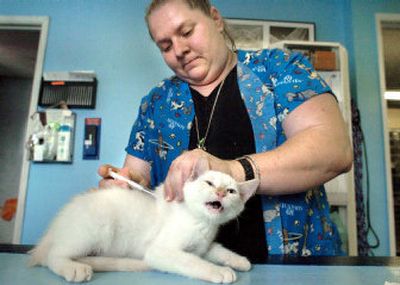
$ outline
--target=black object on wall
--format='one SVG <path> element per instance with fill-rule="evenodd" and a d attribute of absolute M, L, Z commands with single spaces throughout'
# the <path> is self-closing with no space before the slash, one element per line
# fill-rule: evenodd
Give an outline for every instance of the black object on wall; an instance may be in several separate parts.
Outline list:
<path fill-rule="evenodd" d="M 57 105 L 63 102 L 70 108 L 79 108 L 94 109 L 96 104 L 97 81 L 94 72 L 53 72 L 51 73 L 45 73 L 42 81 L 39 102 L 39 106 L 44 107 L 49 107 Z"/>

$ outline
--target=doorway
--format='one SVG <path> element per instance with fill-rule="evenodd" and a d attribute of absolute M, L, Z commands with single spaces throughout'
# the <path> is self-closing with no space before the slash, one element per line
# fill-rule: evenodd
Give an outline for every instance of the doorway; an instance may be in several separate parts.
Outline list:
<path fill-rule="evenodd" d="M 0 243 L 20 243 L 24 213 L 26 192 L 29 168 L 29 154 L 25 146 L 32 126 L 28 117 L 36 111 L 39 94 L 44 56 L 47 39 L 49 17 L 0 16 L 0 141 L 0 159 L 2 166 L 0 173 L 0 208 L 1 212 L 0 221 Z"/>
<path fill-rule="evenodd" d="M 387 172 L 387 193 L 389 225 L 390 245 L 391 255 L 396 255 L 400 256 L 400 66 L 400 14 L 377 14 L 376 19 L 378 48 L 381 94 L 382 102 L 382 110 L 384 126 L 385 140 L 385 153 L 386 169 L 391 170 Z"/>

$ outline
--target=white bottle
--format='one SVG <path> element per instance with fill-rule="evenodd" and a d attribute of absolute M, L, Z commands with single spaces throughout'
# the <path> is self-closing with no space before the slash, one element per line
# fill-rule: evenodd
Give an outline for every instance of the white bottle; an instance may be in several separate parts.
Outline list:
<path fill-rule="evenodd" d="M 33 150 L 33 160 L 36 161 L 43 161 L 44 159 L 44 144 L 42 143 L 40 144 L 38 144 L 34 145 Z"/>
<path fill-rule="evenodd" d="M 72 127 L 70 123 L 66 121 L 61 125 L 58 132 L 57 153 L 57 161 L 71 161 L 72 155 L 71 157 L 72 139 Z"/>

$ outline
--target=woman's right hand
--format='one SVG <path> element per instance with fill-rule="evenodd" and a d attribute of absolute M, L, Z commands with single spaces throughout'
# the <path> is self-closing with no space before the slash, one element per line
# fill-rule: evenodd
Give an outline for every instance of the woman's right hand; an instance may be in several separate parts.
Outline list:
<path fill-rule="evenodd" d="M 109 188 L 113 186 L 116 186 L 124 188 L 129 189 L 128 183 L 127 182 L 112 178 L 109 174 L 110 168 L 114 172 L 118 174 L 136 182 L 144 186 L 148 187 L 148 183 L 146 179 L 140 174 L 131 170 L 127 165 L 121 168 L 118 168 L 108 164 L 104 164 L 99 167 L 98 173 L 102 178 L 99 183 L 99 188 Z"/>
<path fill-rule="evenodd" d="M 130 172 L 128 167 L 118 168 L 108 164 L 104 164 L 99 167 L 98 172 L 98 173 L 102 178 L 99 182 L 99 187 L 102 188 L 109 188 L 113 186 L 116 186 L 129 189 L 127 182 L 126 182 L 112 178 L 109 174 L 110 169 L 115 172 L 122 176 L 126 177 L 129 179 L 131 179 L 129 174 Z"/>

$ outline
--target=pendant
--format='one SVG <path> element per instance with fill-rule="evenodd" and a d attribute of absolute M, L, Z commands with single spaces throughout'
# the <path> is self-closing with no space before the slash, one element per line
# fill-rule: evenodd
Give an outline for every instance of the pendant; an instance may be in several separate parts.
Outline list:
<path fill-rule="evenodd" d="M 199 140 L 197 146 L 198 148 L 203 150 L 206 151 L 205 142 L 205 138 L 203 138 Z"/>

